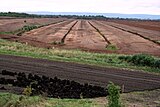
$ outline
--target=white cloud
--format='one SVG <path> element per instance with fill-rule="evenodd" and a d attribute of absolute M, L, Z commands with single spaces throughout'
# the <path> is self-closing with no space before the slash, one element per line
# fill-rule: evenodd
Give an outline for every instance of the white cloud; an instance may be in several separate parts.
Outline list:
<path fill-rule="evenodd" d="M 15 11 L 19 12 L 30 11 L 41 11 L 60 12 L 89 12 L 106 13 L 117 13 L 142 14 L 160 14 L 160 0 L 119 0 L 0 0 L 0 11 Z"/>

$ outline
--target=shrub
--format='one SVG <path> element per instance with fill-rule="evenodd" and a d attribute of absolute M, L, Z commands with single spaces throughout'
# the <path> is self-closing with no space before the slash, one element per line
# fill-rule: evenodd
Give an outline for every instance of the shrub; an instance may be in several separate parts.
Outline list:
<path fill-rule="evenodd" d="M 129 62 L 129 63 L 133 63 L 135 65 L 145 66 L 154 67 L 159 67 L 159 63 L 160 61 L 159 60 L 155 60 L 155 58 L 149 55 L 143 54 L 135 54 L 137 55 L 129 56 L 119 56 L 119 59 L 122 60 Z"/>
<path fill-rule="evenodd" d="M 159 68 L 160 68 L 160 60 L 155 60 L 154 63 L 154 67 Z"/>
<path fill-rule="evenodd" d="M 121 107 L 120 98 L 120 87 L 115 85 L 114 83 L 110 82 L 108 86 L 107 87 L 109 95 L 108 98 L 109 96 L 108 103 L 108 107 Z"/>
<path fill-rule="evenodd" d="M 121 60 L 128 61 L 126 62 L 131 62 L 132 56 L 119 56 L 118 58 Z"/>
<path fill-rule="evenodd" d="M 152 66 L 154 62 L 154 58 L 151 56 L 144 54 L 138 54 L 133 56 L 131 61 L 133 61 L 131 62 L 137 65 L 148 66 Z"/>
<path fill-rule="evenodd" d="M 29 31 L 37 28 L 37 26 L 32 25 L 30 26 L 25 26 L 21 29 L 24 31 Z"/>
<path fill-rule="evenodd" d="M 17 32 L 17 36 L 20 36 L 24 33 L 34 29 L 39 28 L 37 26 L 33 25 L 26 25 L 24 26 L 20 29 L 15 32 Z"/>

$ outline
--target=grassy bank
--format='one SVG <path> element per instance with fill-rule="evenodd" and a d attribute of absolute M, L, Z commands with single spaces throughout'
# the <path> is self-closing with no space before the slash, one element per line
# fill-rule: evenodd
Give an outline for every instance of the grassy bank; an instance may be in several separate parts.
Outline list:
<path fill-rule="evenodd" d="M 10 106 L 15 107 L 100 107 L 99 105 L 95 103 L 90 99 L 62 99 L 48 98 L 40 96 L 36 96 L 28 97 L 30 96 L 19 95 L 8 93 L 0 93 L 0 107 L 12 107 Z"/>
<path fill-rule="evenodd" d="M 132 69 L 141 70 L 145 71 L 150 72 L 160 73 L 160 69 L 151 67 L 143 66 L 139 66 L 129 63 L 126 61 L 119 59 L 120 56 L 124 56 L 125 55 L 111 54 L 106 54 L 94 53 L 86 52 L 78 50 L 68 50 L 52 49 L 48 49 L 33 47 L 28 45 L 15 42 L 5 41 L 7 40 L 0 39 L 0 54 L 15 55 L 19 56 L 23 56 L 37 58 L 47 59 L 57 61 L 74 62 L 84 64 L 94 65 L 99 66 L 108 67 L 121 68 Z"/>

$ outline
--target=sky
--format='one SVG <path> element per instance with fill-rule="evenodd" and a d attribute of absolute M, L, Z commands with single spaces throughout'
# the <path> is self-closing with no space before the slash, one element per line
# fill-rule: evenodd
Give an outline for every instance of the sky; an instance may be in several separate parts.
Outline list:
<path fill-rule="evenodd" d="M 145 14 L 160 15 L 160 0 L 0 0 L 0 11 L 3 12 L 9 12 L 7 11 L 16 12 L 36 12 L 40 11 L 57 12 L 82 12 L 101 13 L 113 13 L 132 14 Z"/>

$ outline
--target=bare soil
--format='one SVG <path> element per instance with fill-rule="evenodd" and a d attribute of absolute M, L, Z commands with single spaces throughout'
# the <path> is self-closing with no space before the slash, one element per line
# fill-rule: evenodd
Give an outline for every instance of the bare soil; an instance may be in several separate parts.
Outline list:
<path fill-rule="evenodd" d="M 68 48 L 72 48 L 76 49 L 74 48 L 81 49 L 91 49 L 95 50 L 93 49 L 100 50 L 105 50 L 105 48 L 107 44 L 101 35 L 97 32 L 96 31 L 91 25 L 89 25 L 88 21 L 84 20 L 80 20 L 73 28 L 71 32 L 70 32 L 66 38 L 65 42 L 65 46 L 63 47 Z"/>
<path fill-rule="evenodd" d="M 159 23 L 158 22 L 156 23 L 151 24 L 153 23 L 147 23 L 145 22 L 143 23 L 145 27 L 137 26 L 140 24 L 137 23 L 133 24 L 132 22 L 131 24 L 129 20 L 127 25 L 126 23 L 122 24 L 124 23 L 112 22 L 106 22 L 110 25 L 113 25 L 114 26 L 126 29 L 126 30 L 134 32 L 144 36 L 145 37 L 146 37 L 152 40 L 159 41 L 160 39 L 160 30 L 157 29 L 160 29 L 159 25 L 160 26 L 159 24 L 158 26 Z M 153 27 L 157 26 L 156 27 L 156 28 Z"/>
<path fill-rule="evenodd" d="M 36 47 L 45 48 L 53 48 L 53 45 L 48 43 L 43 42 L 35 40 L 31 38 L 27 38 L 21 37 L 14 35 L 1 35 L 0 33 L 0 38 L 3 39 L 9 40 L 14 42 L 18 42 L 31 45 Z"/>
<path fill-rule="evenodd" d="M 76 21 L 70 20 L 67 21 L 55 24 L 50 25 L 48 26 L 33 30 L 24 34 L 23 34 L 22 38 L 33 38 L 31 39 L 35 40 L 47 43 L 60 42 L 61 42 L 61 40 L 67 32 L 69 29 Z"/>
<path fill-rule="evenodd" d="M 24 18 L 22 19 L 0 19 L 0 32 L 9 32 L 17 30 L 21 28 L 26 25 L 38 25 L 36 26 L 40 25 L 51 24 L 49 23 L 57 22 L 65 19 L 59 18 Z"/>
<path fill-rule="evenodd" d="M 130 26 L 135 27 L 142 28 L 148 30 L 156 31 L 160 31 L 159 28 L 160 30 L 160 21 L 135 21 L 123 20 L 119 20 L 115 21 L 117 20 L 113 20 L 110 22 L 115 22 L 116 23 Z"/>
<path fill-rule="evenodd" d="M 156 55 L 160 55 L 159 52 L 160 54 L 160 47 L 159 45 L 154 43 L 139 36 L 125 31 L 123 31 L 114 27 L 110 26 L 110 23 L 106 22 L 94 21 L 92 23 L 102 32 L 111 43 L 112 44 L 118 47 L 119 49 L 118 48 L 117 52 L 122 53 L 127 53 L 125 54 L 130 53 L 128 54 L 137 53 L 146 53 Z"/>

